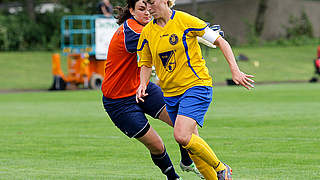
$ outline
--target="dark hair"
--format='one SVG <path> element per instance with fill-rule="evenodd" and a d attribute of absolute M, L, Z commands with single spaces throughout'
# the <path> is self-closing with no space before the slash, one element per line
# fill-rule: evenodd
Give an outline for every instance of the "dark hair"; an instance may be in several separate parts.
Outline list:
<path fill-rule="evenodd" d="M 119 25 L 123 23 L 128 19 L 132 17 L 132 16 L 129 10 L 130 8 L 135 9 L 135 5 L 137 1 L 140 1 L 138 0 L 127 0 L 127 5 L 125 7 L 121 7 L 119 6 L 115 7 L 115 11 L 116 10 L 118 14 L 115 18 L 118 19 L 117 21 L 117 25 L 118 23 Z"/>

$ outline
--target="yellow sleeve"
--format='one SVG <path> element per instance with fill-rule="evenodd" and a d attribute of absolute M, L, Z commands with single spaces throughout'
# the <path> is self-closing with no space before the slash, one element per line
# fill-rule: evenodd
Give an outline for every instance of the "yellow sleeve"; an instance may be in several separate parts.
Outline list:
<path fill-rule="evenodd" d="M 183 24 L 185 24 L 186 29 L 187 27 L 186 31 L 188 31 L 188 35 L 191 36 L 198 36 L 202 37 L 204 35 L 205 31 L 205 29 L 208 25 L 207 23 L 200 19 L 187 13 L 183 13 L 182 18 Z"/>
<path fill-rule="evenodd" d="M 139 39 L 137 48 L 138 56 L 138 65 L 139 67 L 143 66 L 143 65 L 148 67 L 152 67 L 152 57 L 151 52 L 149 46 L 149 44 L 145 36 L 146 33 L 143 30 L 142 32 Z"/>

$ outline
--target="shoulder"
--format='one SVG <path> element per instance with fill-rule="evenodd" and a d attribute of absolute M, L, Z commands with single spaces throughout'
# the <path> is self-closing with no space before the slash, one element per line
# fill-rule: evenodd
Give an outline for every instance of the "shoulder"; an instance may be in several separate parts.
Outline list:
<path fill-rule="evenodd" d="M 195 18 L 195 17 L 188 13 L 182 11 L 174 10 L 175 15 L 174 13 L 174 19 L 182 19 Z"/>
<path fill-rule="evenodd" d="M 140 24 L 134 19 L 130 18 L 131 19 L 127 19 L 124 24 L 125 31 L 126 30 L 130 30 L 138 34 L 140 34 L 141 33 L 144 26 Z"/>
<path fill-rule="evenodd" d="M 179 21 L 179 22 L 183 27 L 188 28 L 203 28 L 207 26 L 207 23 L 206 23 L 202 20 L 197 17 L 192 15 L 185 12 L 179 11 L 177 11 L 176 14 L 177 14 L 176 17 L 178 19 L 174 21 Z"/>
<path fill-rule="evenodd" d="M 203 21 L 197 17 L 185 12 L 181 11 L 176 11 L 177 20 L 178 19 L 179 19 L 183 21 Z"/>
<path fill-rule="evenodd" d="M 175 11 L 175 16 L 179 16 L 177 17 L 181 16 L 179 17 L 188 16 L 192 16 L 190 14 L 182 11 L 177 10 L 173 10 Z"/>

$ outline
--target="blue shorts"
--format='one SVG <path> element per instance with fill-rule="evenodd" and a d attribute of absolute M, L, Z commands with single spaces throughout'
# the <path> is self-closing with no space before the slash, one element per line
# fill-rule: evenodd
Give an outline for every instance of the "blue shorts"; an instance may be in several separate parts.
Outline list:
<path fill-rule="evenodd" d="M 105 110 L 115 125 L 125 134 L 129 137 L 132 138 L 132 137 L 137 138 L 144 136 L 146 134 L 150 127 L 148 120 L 145 115 L 145 113 L 149 115 L 154 118 L 158 118 L 160 114 L 165 107 L 165 103 L 163 98 L 163 94 L 161 91 L 160 87 L 151 82 L 150 81 L 145 92 L 149 94 L 144 98 L 144 102 L 136 103 L 135 95 L 123 98 L 113 99 L 107 98 L 103 96 L 103 103 Z"/>
<path fill-rule="evenodd" d="M 189 89 L 182 94 L 177 96 L 169 97 L 164 97 L 166 105 L 166 108 L 171 119 L 174 125 L 177 115 L 183 115 L 191 118 L 195 120 L 200 127 L 202 127 L 204 122 L 204 117 L 212 100 L 212 96 L 213 92 L 212 87 L 206 86 L 196 86 Z"/>

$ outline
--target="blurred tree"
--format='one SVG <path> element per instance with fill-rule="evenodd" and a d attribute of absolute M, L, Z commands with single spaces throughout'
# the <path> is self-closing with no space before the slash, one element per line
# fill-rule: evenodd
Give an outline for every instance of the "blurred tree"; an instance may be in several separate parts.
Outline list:
<path fill-rule="evenodd" d="M 35 3 L 34 5 L 34 0 L 27 0 L 23 1 L 24 3 L 24 7 L 26 7 L 26 9 L 24 9 L 30 20 L 34 21 L 36 20 L 35 17 L 35 13 L 34 9 L 35 9 L 34 7 Z"/>
<path fill-rule="evenodd" d="M 56 2 L 68 8 L 71 14 L 97 14 L 98 12 L 98 3 L 102 0 L 80 0 L 76 1 L 66 0 L 55 0 Z M 116 6 L 123 6 L 126 2 L 126 0 L 110 0 L 111 4 L 115 7 Z"/>
<path fill-rule="evenodd" d="M 66 0 L 56 0 L 57 2 L 65 7 L 69 10 L 71 14 L 95 14 L 96 12 L 96 7 L 99 0 L 80 0 L 76 1 Z"/>
<path fill-rule="evenodd" d="M 264 21 L 265 13 L 268 7 L 267 5 L 268 1 L 269 0 L 260 0 L 259 3 L 257 16 L 255 22 L 255 31 L 257 36 L 260 36 L 263 30 L 264 26 Z"/>

